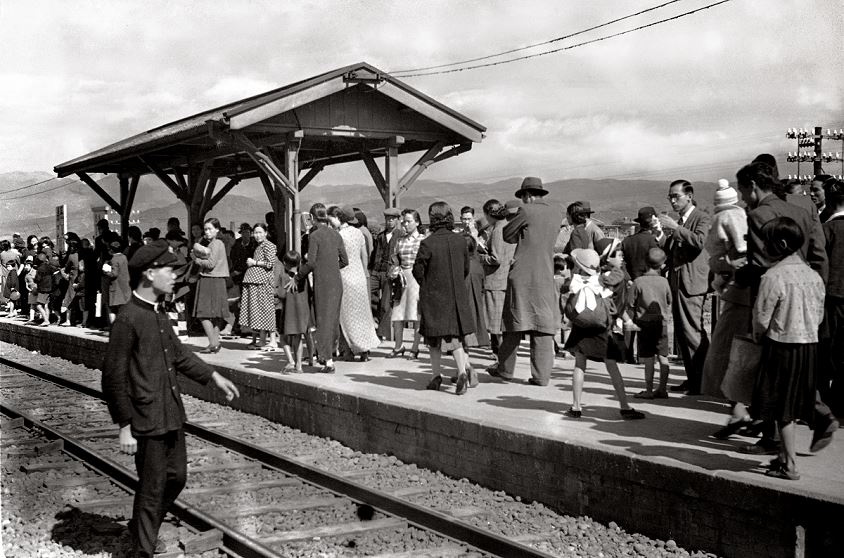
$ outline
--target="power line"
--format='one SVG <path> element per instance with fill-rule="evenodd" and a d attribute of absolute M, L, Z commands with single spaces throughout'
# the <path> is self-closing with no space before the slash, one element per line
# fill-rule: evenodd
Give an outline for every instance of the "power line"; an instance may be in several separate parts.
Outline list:
<path fill-rule="evenodd" d="M 732 1 L 730 0 L 723 0 L 692 10 L 667 18 L 639 26 L 634 28 L 567 46 L 539 53 L 521 56 L 500 61 L 459 68 L 429 72 L 421 72 L 394 76 L 396 77 L 405 78 L 452 73 L 475 69 L 495 66 L 538 57 L 563 51 L 568 50 L 613 38 L 627 34 L 681 18 Z"/>
<path fill-rule="evenodd" d="M 2 192 L 0 194 L 4 194 L 11 193 L 22 190 L 26 189 L 46 183 L 57 179 L 59 177 L 53 177 L 48 179 L 38 182 Z"/>
<path fill-rule="evenodd" d="M 8 201 L 17 200 L 39 195 L 50 192 L 81 181 L 75 180 L 70 182 L 64 182 L 55 187 L 49 189 L 36 192 L 15 197 L 8 198 L 4 198 L 0 199 L 0 201 Z"/>
<path fill-rule="evenodd" d="M 680 1 L 682 0 L 671 0 L 662 4 L 631 14 L 579 31 L 549 40 L 485 56 L 473 58 L 451 63 L 412 69 L 392 71 L 388 73 L 395 74 L 399 74 L 424 71 L 475 62 L 526 50 L 537 47 L 554 43 L 604 27 L 608 26 L 615 23 L 650 12 Z"/>

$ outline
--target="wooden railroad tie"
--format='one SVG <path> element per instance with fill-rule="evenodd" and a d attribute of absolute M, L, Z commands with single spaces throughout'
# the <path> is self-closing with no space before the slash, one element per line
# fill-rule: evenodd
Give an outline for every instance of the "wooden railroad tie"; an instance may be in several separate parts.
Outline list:
<path fill-rule="evenodd" d="M 106 484 L 111 481 L 106 477 L 86 476 L 84 477 L 78 477 L 55 479 L 46 479 L 43 484 L 47 488 L 55 489 L 70 488 L 75 488 L 85 486 L 90 486 L 100 484 Z"/>
<path fill-rule="evenodd" d="M 421 549 L 402 552 L 378 554 L 370 558 L 450 558 L 460 556 L 466 553 L 467 548 L 451 543 L 446 544 L 435 548 L 427 549 Z"/>
<path fill-rule="evenodd" d="M 185 489 L 182 493 L 182 495 L 192 496 L 197 495 L 208 495 L 221 494 L 240 491 L 259 490 L 259 489 L 300 485 L 302 481 L 291 477 L 286 478 L 262 481 L 234 483 L 223 486 L 213 487 L 201 487 Z"/>
<path fill-rule="evenodd" d="M 0 419 L 0 428 L 4 431 L 16 428 L 24 428 L 24 418 L 20 417 L 12 419 Z"/>
<path fill-rule="evenodd" d="M 182 541 L 182 547 L 185 553 L 190 554 L 196 554 L 222 547 L 223 541 L 223 532 L 217 529 L 213 529 L 199 534 L 186 540 Z"/>
<path fill-rule="evenodd" d="M 31 447 L 23 447 L 4 449 L 2 450 L 2 454 L 7 457 L 16 456 L 29 456 L 34 457 L 58 453 L 63 450 L 63 440 L 43 441 L 40 445 L 34 445 Z"/>
<path fill-rule="evenodd" d="M 350 501 L 346 499 L 332 496 L 327 497 L 319 497 L 288 501 L 278 504 L 274 504 L 259 506 L 251 506 L 247 509 L 238 509 L 215 515 L 221 519 L 232 519 L 257 515 L 267 513 L 279 513 L 336 506 Z"/>
<path fill-rule="evenodd" d="M 239 470 L 237 471 L 252 470 L 259 470 L 264 466 L 258 462 L 242 462 L 240 463 L 221 464 L 211 465 L 205 465 L 193 467 L 188 466 L 188 472 L 192 474 L 201 473 L 209 473 L 230 471 Z"/>
<path fill-rule="evenodd" d="M 55 470 L 69 469 L 82 471 L 85 468 L 81 462 L 73 460 L 67 460 L 69 461 L 27 464 L 21 465 L 20 470 L 28 474 L 39 472 Z"/>
<path fill-rule="evenodd" d="M 403 529 L 408 524 L 403 520 L 392 518 L 386 518 L 368 521 L 357 521 L 307 529 L 287 531 L 259 539 L 264 544 L 278 544 L 310 539 L 352 535 L 386 529 Z"/>

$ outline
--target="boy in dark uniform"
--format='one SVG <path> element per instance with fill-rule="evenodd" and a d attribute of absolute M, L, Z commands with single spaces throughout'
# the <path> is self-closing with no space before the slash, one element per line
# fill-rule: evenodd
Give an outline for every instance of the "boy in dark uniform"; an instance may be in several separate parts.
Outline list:
<path fill-rule="evenodd" d="M 112 326 L 107 355 L 103 368 L 102 385 L 112 419 L 120 426 L 119 443 L 121 451 L 134 456 L 139 480 L 133 507 L 133 517 L 129 525 L 136 556 L 151 557 L 156 550 L 163 552 L 162 544 L 156 548 L 158 530 L 169 507 L 176 499 L 186 483 L 186 452 L 183 425 L 186 419 L 175 373 L 180 373 L 203 384 L 213 381 L 229 401 L 239 395 L 237 387 L 184 347 L 174 335 L 168 316 L 159 303 L 164 296 L 172 292 L 176 276 L 173 269 L 182 263 L 180 257 L 170 252 L 167 241 L 157 240 L 138 248 L 128 265 L 137 272 L 140 282 Z"/>

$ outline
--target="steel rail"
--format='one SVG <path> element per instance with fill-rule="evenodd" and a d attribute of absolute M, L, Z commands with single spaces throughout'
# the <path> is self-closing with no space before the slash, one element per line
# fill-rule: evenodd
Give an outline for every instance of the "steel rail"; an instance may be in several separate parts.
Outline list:
<path fill-rule="evenodd" d="M 447 514 L 422 506 L 417 505 L 379 490 L 374 489 L 304 463 L 267 450 L 245 441 L 198 425 L 187 421 L 184 426 L 185 432 L 244 455 L 310 483 L 405 520 L 424 529 L 434 531 L 459 543 L 471 545 L 478 549 L 496 556 L 512 558 L 553 558 L 553 555 L 538 550 L 516 541 L 475 526 Z M 43 379 L 103 400 L 103 394 L 97 390 L 28 366 L 0 357 L 0 363 L 19 369 Z"/>
<path fill-rule="evenodd" d="M 61 440 L 63 444 L 63 451 L 85 463 L 97 472 L 111 479 L 122 488 L 134 492 L 138 484 L 138 477 L 119 464 L 93 451 L 74 438 L 58 431 L 10 405 L 0 399 L 0 412 L 14 418 L 22 418 L 27 428 L 40 430 L 49 440 Z M 229 527 L 212 516 L 177 498 L 169 511 L 196 531 L 201 532 L 217 529 L 223 533 L 224 552 L 245 558 L 277 558 L 279 554 L 247 536 Z"/>

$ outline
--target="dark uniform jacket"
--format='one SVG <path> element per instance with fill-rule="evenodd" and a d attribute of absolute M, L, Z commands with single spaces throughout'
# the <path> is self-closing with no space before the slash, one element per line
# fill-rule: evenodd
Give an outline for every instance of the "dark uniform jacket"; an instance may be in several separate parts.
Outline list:
<path fill-rule="evenodd" d="M 658 248 L 659 244 L 654 234 L 648 229 L 640 229 L 638 232 L 623 239 L 621 245 L 624 256 L 624 260 L 627 271 L 631 279 L 634 280 L 648 271 L 647 259 L 649 250 L 653 248 Z"/>
<path fill-rule="evenodd" d="M 844 216 L 838 216 L 825 222 L 823 226 L 825 237 L 825 241 L 826 251 L 828 255 L 829 267 L 827 287 L 827 297 L 835 297 L 840 299 L 844 299 Z"/>
<path fill-rule="evenodd" d="M 209 383 L 214 370 L 183 346 L 175 337 L 167 313 L 133 294 L 130 301 L 123 307 L 112 326 L 107 352 L 102 369 L 102 388 L 113 421 L 121 426 L 130 424 L 134 436 L 156 436 L 181 428 L 186 419 L 177 379 L 177 372 L 203 384 Z"/>
<path fill-rule="evenodd" d="M 374 239 L 372 253 L 370 254 L 368 267 L 371 272 L 378 273 L 386 273 L 391 268 L 391 255 L 395 250 L 397 242 L 401 235 L 398 227 L 395 227 L 388 243 L 387 238 L 387 231 L 385 230 L 377 234 Z"/>
<path fill-rule="evenodd" d="M 426 337 L 462 337 L 476 331 L 474 314 L 469 304 L 469 298 L 466 286 L 466 279 L 470 271 L 469 250 L 465 237 L 447 228 L 439 228 L 421 242 L 413 268 L 413 275 L 419 284 L 420 333 Z"/>

